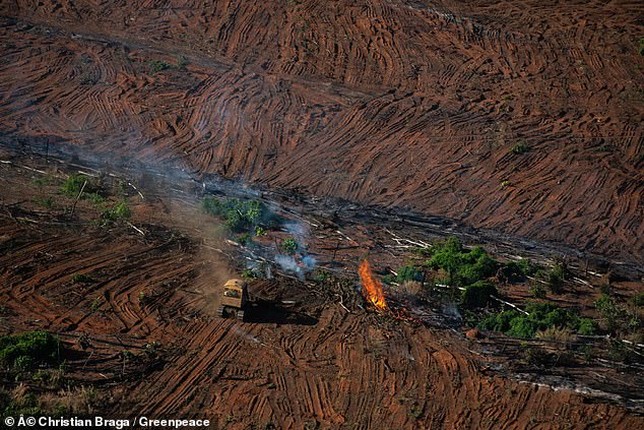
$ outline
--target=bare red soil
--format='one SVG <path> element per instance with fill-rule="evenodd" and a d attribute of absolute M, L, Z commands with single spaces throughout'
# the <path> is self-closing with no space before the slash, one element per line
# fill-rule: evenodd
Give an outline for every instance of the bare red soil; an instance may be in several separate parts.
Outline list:
<path fill-rule="evenodd" d="M 642 57 L 637 53 L 644 10 L 640 2 L 468 2 L 376 1 L 338 2 L 296 1 L 154 2 L 24 1 L 4 2 L 0 13 L 8 17 L 1 30 L 2 46 L 0 127 L 26 135 L 52 135 L 80 144 L 156 159 L 180 158 L 199 172 L 216 172 L 277 186 L 391 206 L 402 206 L 516 234 L 563 242 L 587 250 L 642 261 L 644 228 L 642 224 Z M 174 67 L 155 73 L 149 61 L 164 61 Z M 531 149 L 522 155 L 511 152 L 518 143 Z"/>
<path fill-rule="evenodd" d="M 67 363 L 67 377 L 77 384 L 93 384 L 106 400 L 104 413 L 117 416 L 181 417 L 210 418 L 215 428 L 244 429 L 272 424 L 279 428 L 410 428 L 639 428 L 644 418 L 599 398 L 513 380 L 492 369 L 503 365 L 504 358 L 481 355 L 480 347 L 451 330 L 430 328 L 363 309 L 356 288 L 321 290 L 316 284 L 280 278 L 270 281 L 254 281 L 251 290 L 269 302 L 252 311 L 246 323 L 214 317 L 212 302 L 215 288 L 229 274 L 221 253 L 236 253 L 230 246 L 210 253 L 218 221 L 201 217 L 193 199 L 158 187 L 130 189 L 128 200 L 134 211 L 132 222 L 101 227 L 96 224 L 99 206 L 81 199 L 72 218 L 65 211 L 75 199 L 59 195 L 60 182 L 69 172 L 53 161 L 48 164 L 26 158 L 12 158 L 12 164 L 0 163 L 0 250 L 0 301 L 3 305 L 1 328 L 4 333 L 41 329 L 59 334 L 72 354 Z M 358 266 L 356 256 L 364 253 L 364 247 L 346 247 L 337 259 L 348 266 Z M 346 233 L 358 238 L 364 231 L 351 227 Z M 296 302 L 288 308 L 275 307 L 284 300 Z M 48 196 L 55 199 L 45 210 L 42 200 Z M 611 378 L 619 375 L 596 369 Z M 79 282 L 77 274 L 90 278 Z"/>
<path fill-rule="evenodd" d="M 272 187 L 449 217 L 469 225 L 562 244 L 640 266 L 644 261 L 642 118 L 644 111 L 641 81 L 644 58 L 638 54 L 644 7 L 637 1 L 543 2 L 365 1 L 174 1 L 15 1 L 0 3 L 0 133 L 11 138 L 60 140 L 106 155 L 180 164 L 195 174 L 219 173 Z M 458 333 L 393 320 L 360 307 L 357 292 L 316 290 L 310 283 L 284 279 L 254 282 L 253 291 L 268 298 L 297 302 L 292 310 L 268 310 L 266 318 L 245 323 L 214 318 L 212 285 L 218 285 L 231 271 L 220 253 L 234 254 L 234 249 L 214 249 L 204 238 L 208 223 L 199 217 L 193 202 L 173 203 L 161 194 L 140 201 L 132 192 L 133 225 L 96 226 L 97 208 L 81 200 L 74 218 L 62 217 L 62 206 L 45 209 L 36 201 L 56 192 L 58 184 L 35 187 L 31 171 L 4 164 L 0 166 L 0 298 L 3 308 L 2 334 L 41 328 L 58 334 L 78 356 L 70 359 L 70 377 L 108 393 L 110 411 L 124 415 L 210 417 L 218 428 L 242 429 L 272 423 L 278 428 L 489 428 L 643 428 L 643 417 L 621 406 L 588 396 L 512 380 L 490 370 L 503 359 L 481 358 L 479 349 Z M 337 254 L 337 237 L 327 237 L 318 246 L 348 267 L 380 244 L 368 227 L 356 226 Z M 390 258 L 384 252 L 372 258 L 382 268 Z M 90 277 L 90 282 L 73 281 L 78 273 Z M 633 282 L 629 294 L 641 289 L 641 283 Z"/>

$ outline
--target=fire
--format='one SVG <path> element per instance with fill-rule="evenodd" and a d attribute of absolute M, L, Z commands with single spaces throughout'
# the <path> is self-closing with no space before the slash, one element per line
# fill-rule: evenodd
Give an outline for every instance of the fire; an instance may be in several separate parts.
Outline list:
<path fill-rule="evenodd" d="M 387 310 L 387 304 L 384 295 L 382 285 L 372 272 L 369 262 L 365 258 L 359 268 L 359 273 L 363 287 L 362 292 L 365 298 L 379 310 Z"/>

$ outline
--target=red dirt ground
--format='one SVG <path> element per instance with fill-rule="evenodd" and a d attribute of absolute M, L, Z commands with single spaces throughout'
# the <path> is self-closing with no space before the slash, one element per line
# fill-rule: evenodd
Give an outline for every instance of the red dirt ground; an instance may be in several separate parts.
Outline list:
<path fill-rule="evenodd" d="M 193 1 L 148 2 L 42 1 L 4 1 L 0 14 L 7 16 L 0 32 L 4 60 L 0 68 L 0 128 L 28 135 L 56 135 L 75 143 L 157 159 L 178 159 L 200 172 L 215 172 L 307 192 L 391 206 L 403 206 L 506 232 L 567 243 L 586 250 L 639 261 L 644 254 L 642 190 L 642 57 L 638 53 L 644 7 L 637 1 L 544 2 L 424 1 L 223 1 L 210 4 Z M 148 61 L 161 60 L 176 66 L 183 55 L 189 63 L 184 71 L 178 66 L 153 74 Z M 513 154 L 511 148 L 522 142 L 531 148 L 526 154 Z"/>
<path fill-rule="evenodd" d="M 5 135 L 59 139 L 103 153 L 181 164 L 195 174 L 216 173 L 280 188 L 450 217 L 473 226 L 562 243 L 617 259 L 643 264 L 642 81 L 643 57 L 638 54 L 644 8 L 640 1 L 522 2 L 381 0 L 294 1 L 102 1 L 14 0 L 0 3 L 0 132 Z M 138 203 L 133 193 L 134 223 L 145 228 L 145 237 L 126 225 L 105 229 L 91 223 L 97 210 L 86 202 L 79 204 L 77 220 L 58 218 L 61 207 L 45 210 L 32 200 L 50 194 L 57 186 L 34 187 L 32 173 L 0 164 L 0 274 L 3 333 L 40 329 L 58 333 L 81 356 L 70 363 L 71 375 L 110 394 L 110 408 L 120 415 L 210 417 L 218 428 L 241 429 L 273 423 L 279 428 L 481 428 L 643 428 L 643 418 L 617 405 L 573 393 L 514 381 L 486 369 L 486 364 L 459 334 L 388 320 L 348 302 L 349 311 L 304 283 L 286 280 L 255 283 L 252 288 L 268 296 L 295 300 L 300 304 L 290 318 L 246 323 L 216 319 L 211 313 L 211 287 L 227 277 L 229 262 L 204 245 L 203 226 L 164 199 Z M 73 274 L 88 274 L 94 282 L 78 284 Z M 86 334 L 92 346 L 81 352 L 77 343 Z M 531 149 L 522 155 L 511 152 L 521 142 Z M 154 60 L 167 62 L 168 69 L 154 72 Z M 149 354 L 152 341 L 160 344 L 156 353 Z"/>
<path fill-rule="evenodd" d="M 132 223 L 146 233 L 144 237 L 127 223 L 107 228 L 96 226 L 97 206 L 81 199 L 74 218 L 62 216 L 73 200 L 58 194 L 60 183 L 68 172 L 54 162 L 48 165 L 25 158 L 13 158 L 14 164 L 0 164 L 0 245 L 2 332 L 44 329 L 58 334 L 79 356 L 67 362 L 68 376 L 77 383 L 94 384 L 109 401 L 106 411 L 116 416 L 182 417 L 210 418 L 214 428 L 245 429 L 272 424 L 281 429 L 316 428 L 414 429 L 457 428 L 640 428 L 644 418 L 600 399 L 512 380 L 488 369 L 501 360 L 482 357 L 463 336 L 446 329 L 438 330 L 379 316 L 356 305 L 357 291 L 321 291 L 311 284 L 284 279 L 253 282 L 253 292 L 271 300 L 295 300 L 295 309 L 279 312 L 264 309 L 245 323 L 213 317 L 211 298 L 212 288 L 228 276 L 226 264 L 219 253 L 207 253 L 219 227 L 214 220 L 201 219 L 194 200 L 160 196 L 157 189 L 139 188 L 146 200 L 130 189 L 128 200 L 134 211 Z M 49 195 L 55 198 L 50 208 L 43 210 L 41 200 Z M 91 277 L 89 282 L 73 281 L 76 273 Z M 81 349 L 80 338 L 86 339 L 90 345 Z M 27 163 L 44 174 L 25 169 Z M 150 345 L 156 342 L 153 355 L 149 355 Z M 337 303 L 342 294 L 346 308 Z"/>

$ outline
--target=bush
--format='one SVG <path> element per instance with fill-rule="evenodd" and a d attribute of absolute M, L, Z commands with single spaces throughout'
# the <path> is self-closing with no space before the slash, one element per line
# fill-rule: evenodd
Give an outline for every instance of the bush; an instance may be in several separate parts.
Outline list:
<path fill-rule="evenodd" d="M 544 331 L 550 328 L 557 328 L 562 329 L 567 328 L 581 334 L 589 335 L 595 333 L 595 327 L 593 321 L 586 318 L 579 318 L 575 313 L 548 303 L 531 303 L 526 306 L 527 315 L 515 310 L 505 311 L 491 315 L 482 320 L 478 327 L 484 329 L 502 332 L 510 336 L 515 337 L 528 339 L 533 337 L 537 331 Z"/>
<path fill-rule="evenodd" d="M 512 148 L 511 152 L 514 154 L 522 154 L 526 153 L 530 151 L 530 147 L 524 142 L 520 142 L 515 145 Z"/>
<path fill-rule="evenodd" d="M 27 332 L 17 335 L 4 336 L 0 338 L 0 362 L 6 365 L 24 370 L 28 370 L 39 364 L 55 364 L 59 362 L 59 342 L 57 338 L 47 332 L 41 331 L 36 331 L 32 332 Z"/>
<path fill-rule="evenodd" d="M 76 273 L 77 274 L 72 275 L 71 279 L 73 283 L 90 283 L 94 282 L 94 279 L 89 276 L 84 274 L 80 274 Z"/>
<path fill-rule="evenodd" d="M 102 217 L 104 221 L 112 222 L 116 222 L 124 219 L 128 219 L 131 215 L 131 212 L 126 202 L 123 201 L 106 210 L 102 213 Z"/>
<path fill-rule="evenodd" d="M 400 284 L 406 281 L 417 281 L 419 282 L 423 280 L 423 275 L 422 271 L 415 267 L 410 265 L 401 267 L 397 272 L 396 282 Z"/>
<path fill-rule="evenodd" d="M 238 243 L 242 246 L 245 246 L 250 242 L 251 238 L 249 233 L 243 233 L 239 235 L 238 235 L 236 239 Z"/>
<path fill-rule="evenodd" d="M 587 318 L 580 318 L 578 325 L 578 329 L 577 330 L 580 335 L 593 335 L 597 332 L 598 328 L 596 323 L 594 320 Z"/>
<path fill-rule="evenodd" d="M 497 269 L 498 263 L 494 260 L 480 247 L 476 247 L 469 251 L 464 249 L 458 238 L 451 237 L 442 243 L 435 245 L 431 258 L 427 263 L 432 269 L 444 269 L 448 274 L 448 283 L 459 286 L 466 286 L 494 275 Z"/>
<path fill-rule="evenodd" d="M 461 304 L 467 309 L 481 308 L 487 306 L 491 300 L 491 296 L 498 294 L 496 287 L 492 284 L 486 281 L 478 281 L 467 287 L 463 292 Z"/>
<path fill-rule="evenodd" d="M 635 307 L 643 307 L 644 305 L 644 292 L 641 292 L 632 297 L 631 301 Z"/>
<path fill-rule="evenodd" d="M 599 299 L 595 302 L 595 306 L 602 317 L 606 330 L 612 333 L 620 332 L 625 333 L 630 333 L 637 332 L 642 326 L 642 322 L 641 318 L 637 313 L 626 307 L 620 305 L 610 296 L 606 294 L 602 294 Z"/>
<path fill-rule="evenodd" d="M 538 281 L 536 281 L 532 283 L 530 287 L 530 291 L 534 298 L 541 299 L 545 299 L 546 297 L 546 291 L 542 284 Z"/>
<path fill-rule="evenodd" d="M 251 269 L 244 269 L 241 275 L 243 279 L 252 280 L 258 278 L 258 275 L 255 270 Z"/>
<path fill-rule="evenodd" d="M 189 65 L 189 61 L 187 57 L 183 55 L 181 55 L 177 57 L 177 63 L 176 67 L 180 70 L 185 70 L 188 65 Z"/>
<path fill-rule="evenodd" d="M 163 61 L 159 60 L 153 60 L 148 62 L 149 68 L 151 73 L 154 74 L 164 70 L 166 70 L 170 68 L 169 64 Z"/>
<path fill-rule="evenodd" d="M 224 218 L 226 225 L 231 231 L 239 233 L 245 230 L 253 230 L 258 231 L 259 223 L 263 221 L 267 214 L 265 207 L 260 201 L 244 201 L 237 199 L 230 199 L 222 200 L 212 197 L 207 197 L 202 202 L 202 208 L 210 215 Z M 264 231 L 261 228 L 260 232 Z"/>
<path fill-rule="evenodd" d="M 520 259 L 522 260 L 508 262 L 503 265 L 500 270 L 500 278 L 501 278 L 509 282 L 522 282 L 526 280 L 528 276 L 534 275 L 538 268 L 528 259 Z"/>
<path fill-rule="evenodd" d="M 537 275 L 545 281 L 548 287 L 553 294 L 559 294 L 563 292 L 564 283 L 569 274 L 566 263 L 561 261 L 557 261 L 548 271 L 540 271 Z"/>
<path fill-rule="evenodd" d="M 85 182 L 88 182 L 88 178 L 86 176 L 78 174 L 73 174 L 66 179 L 61 187 L 62 193 L 70 197 L 76 197 L 80 192 Z M 85 187 L 87 188 L 87 184 Z"/>
<path fill-rule="evenodd" d="M 292 255 L 296 253 L 298 249 L 298 245 L 294 238 L 288 238 L 283 240 L 280 247 L 286 253 L 290 255 Z"/>

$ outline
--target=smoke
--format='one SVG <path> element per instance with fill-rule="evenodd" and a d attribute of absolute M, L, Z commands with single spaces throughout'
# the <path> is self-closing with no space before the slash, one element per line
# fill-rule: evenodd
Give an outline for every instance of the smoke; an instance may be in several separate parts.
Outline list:
<path fill-rule="evenodd" d="M 444 315 L 448 316 L 457 320 L 461 320 L 462 319 L 462 315 L 460 313 L 456 304 L 452 302 L 448 303 L 443 304 L 443 308 L 442 311 Z"/>
<path fill-rule="evenodd" d="M 300 222 L 292 221 L 288 221 L 283 224 L 283 228 L 296 239 L 299 244 L 306 245 L 308 238 L 309 234 L 309 230 L 308 226 Z"/>
<path fill-rule="evenodd" d="M 294 274 L 300 279 L 303 280 L 306 274 L 312 271 L 316 266 L 316 260 L 314 257 L 307 255 L 303 256 L 299 255 L 294 256 L 277 254 L 275 257 L 275 262 L 283 271 Z"/>

